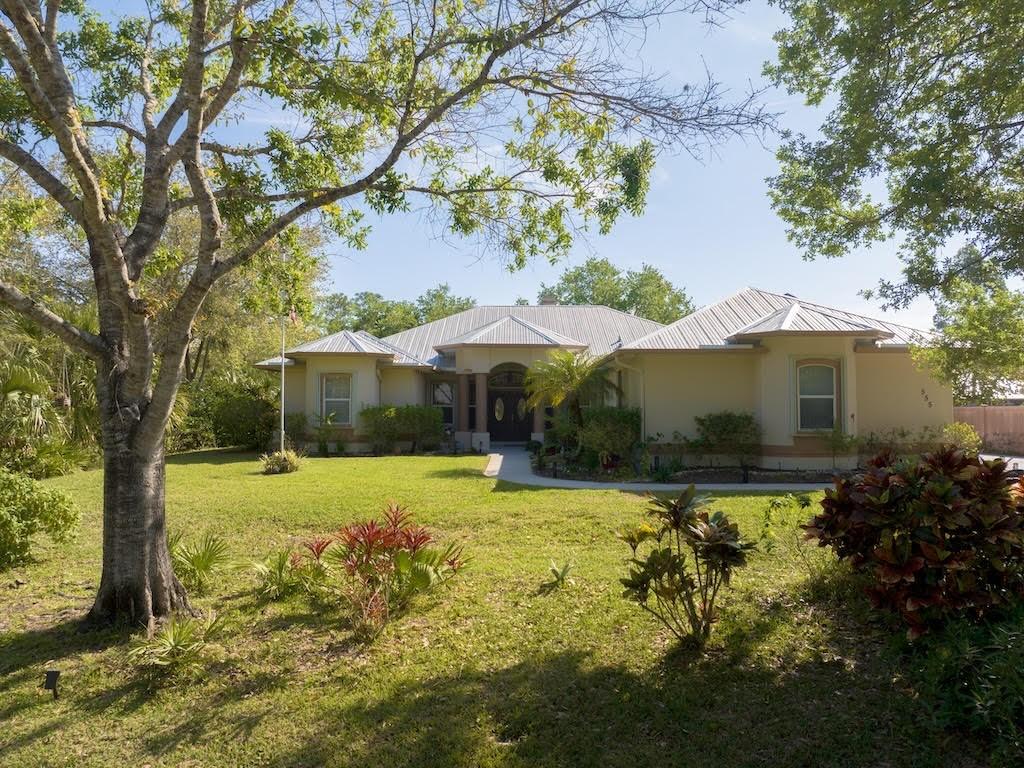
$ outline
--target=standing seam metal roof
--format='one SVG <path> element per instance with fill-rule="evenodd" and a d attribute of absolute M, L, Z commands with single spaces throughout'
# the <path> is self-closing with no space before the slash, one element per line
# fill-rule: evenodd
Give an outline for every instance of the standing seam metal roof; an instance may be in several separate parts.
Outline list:
<path fill-rule="evenodd" d="M 671 324 L 623 345 L 623 350 L 691 350 L 729 345 L 730 338 L 742 332 L 746 335 L 752 328 L 782 323 L 793 305 L 799 305 L 796 315 L 804 315 L 799 321 L 803 332 L 855 332 L 862 326 L 866 335 L 892 334 L 890 338 L 880 339 L 879 344 L 884 347 L 911 344 L 928 334 L 915 329 L 871 318 L 799 299 L 790 295 L 783 295 L 748 287 L 714 304 L 709 305 Z"/>
<path fill-rule="evenodd" d="M 552 305 L 516 306 L 480 306 L 386 337 L 382 341 L 404 350 L 411 355 L 441 367 L 451 367 L 451 358 L 438 354 L 437 346 L 443 347 L 458 339 L 506 317 L 522 320 L 549 335 L 554 333 L 587 348 L 594 355 L 604 355 L 618 349 L 620 345 L 665 327 L 661 324 L 607 307 L 592 305 Z M 490 343 L 518 343 L 511 341 Z"/>
<path fill-rule="evenodd" d="M 543 346 L 577 348 L 585 347 L 585 344 L 550 329 L 544 328 L 517 317 L 507 315 L 494 321 L 446 342 L 435 345 L 435 349 L 441 350 L 459 346 L 478 346 L 501 345 L 524 346 Z"/>

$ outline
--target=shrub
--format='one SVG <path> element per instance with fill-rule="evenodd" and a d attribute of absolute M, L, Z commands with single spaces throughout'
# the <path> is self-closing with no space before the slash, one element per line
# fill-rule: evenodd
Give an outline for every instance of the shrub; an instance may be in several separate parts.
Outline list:
<path fill-rule="evenodd" d="M 316 438 L 318 447 L 319 455 L 325 457 L 329 455 L 329 443 L 336 430 L 334 422 L 336 414 L 332 412 L 324 416 L 320 417 L 314 431 Z"/>
<path fill-rule="evenodd" d="M 952 422 L 942 427 L 942 443 L 952 445 L 968 454 L 976 455 L 982 450 L 983 439 L 971 424 L 963 422 Z"/>
<path fill-rule="evenodd" d="M 274 553 L 266 561 L 253 563 L 253 569 L 257 579 L 256 593 L 259 598 L 269 600 L 280 600 L 295 592 L 301 584 L 296 572 L 292 549 L 285 549 Z"/>
<path fill-rule="evenodd" d="M 363 427 L 369 439 L 372 451 L 375 455 L 388 454 L 392 452 L 401 435 L 401 427 L 397 408 L 393 406 L 368 406 L 361 409 L 360 416 Z"/>
<path fill-rule="evenodd" d="M 286 438 L 292 446 L 299 446 L 305 439 L 308 427 L 308 416 L 303 412 L 294 412 L 285 414 L 285 428 Z"/>
<path fill-rule="evenodd" d="M 640 444 L 641 426 L 641 417 L 640 410 L 636 408 L 620 408 L 612 406 L 597 406 L 585 410 L 583 426 L 579 434 L 579 439 L 583 449 L 596 454 L 605 466 L 618 460 L 629 460 L 635 448 Z"/>
<path fill-rule="evenodd" d="M 263 474 L 268 475 L 283 474 L 298 471 L 301 465 L 301 456 L 293 450 L 284 450 L 262 455 L 260 459 L 263 466 Z"/>
<path fill-rule="evenodd" d="M 715 602 L 721 587 L 728 584 L 733 570 L 745 564 L 747 553 L 754 545 L 743 540 L 737 527 L 721 512 L 708 513 L 709 498 L 699 495 L 691 484 L 678 498 L 666 500 L 651 496 L 649 512 L 656 522 L 655 526 L 644 525 L 619 534 L 629 545 L 632 551 L 628 576 L 620 580 L 624 588 L 623 596 L 637 603 L 660 621 L 680 640 L 702 647 L 710 635 L 715 616 Z M 644 541 L 653 541 L 653 546 L 644 557 L 638 553 Z"/>
<path fill-rule="evenodd" d="M 436 449 L 440 444 L 444 434 L 443 414 L 440 408 L 428 405 L 406 405 L 398 408 L 398 420 L 401 434 L 412 440 L 411 451 Z"/>
<path fill-rule="evenodd" d="M 759 423 L 753 414 L 722 411 L 695 418 L 698 437 L 690 443 L 690 448 L 701 454 L 724 455 L 733 458 L 744 471 L 744 481 L 748 470 L 760 452 L 762 431 Z"/>
<path fill-rule="evenodd" d="M 46 487 L 33 479 L 12 473 L 0 468 L 0 570 L 24 561 L 29 557 L 32 537 L 39 532 L 45 532 L 53 541 L 63 542 L 69 539 L 79 519 L 79 513 L 70 497 L 64 493 Z"/>
<path fill-rule="evenodd" d="M 218 537 L 208 533 L 195 543 L 183 543 L 180 532 L 169 537 L 169 549 L 175 573 L 186 588 L 198 594 L 203 594 L 218 571 L 222 570 L 230 561 L 226 543 Z"/>
<path fill-rule="evenodd" d="M 266 599 L 280 599 L 301 590 L 319 602 L 339 604 L 350 620 L 357 636 L 368 639 L 377 635 L 390 620 L 405 610 L 414 596 L 430 590 L 454 577 L 466 563 L 460 547 L 432 547 L 434 536 L 428 529 L 413 522 L 405 508 L 392 504 L 386 509 L 383 519 L 346 525 L 331 537 L 315 537 L 306 541 L 296 550 L 284 550 L 274 554 L 268 561 L 256 564 L 257 594 Z"/>
<path fill-rule="evenodd" d="M 1024 483 L 1011 490 L 1007 483 L 1006 464 L 1001 461 L 983 462 L 950 446 L 914 459 L 899 459 L 887 452 L 872 459 L 864 473 L 849 479 L 838 479 L 821 504 L 822 510 L 805 528 L 807 534 L 872 579 L 869 595 L 875 605 L 896 612 L 908 626 L 908 637 L 917 637 L 931 626 L 960 615 L 976 618 L 1024 593 Z"/>
<path fill-rule="evenodd" d="M 221 634 L 222 624 L 219 615 L 212 613 L 204 620 L 176 615 L 153 632 L 133 643 L 127 654 L 129 659 L 150 673 L 165 675 L 187 671 L 194 671 L 201 668 L 207 646 Z"/>
<path fill-rule="evenodd" d="M 1024 758 L 1024 625 L 1024 608 L 1019 607 L 1001 622 L 976 624 L 962 620 L 952 622 L 944 632 L 931 634 L 909 661 L 913 668 L 912 677 L 940 728 L 971 731 L 991 740 L 990 757 L 992 766 L 1019 766 Z"/>
<path fill-rule="evenodd" d="M 193 384 L 183 389 L 182 398 L 185 412 L 169 426 L 167 438 L 168 451 L 190 450 L 202 447 L 219 446 L 240 446 L 262 450 L 269 442 L 277 425 L 277 405 L 273 386 L 268 378 L 235 380 L 208 380 L 200 386 Z"/>

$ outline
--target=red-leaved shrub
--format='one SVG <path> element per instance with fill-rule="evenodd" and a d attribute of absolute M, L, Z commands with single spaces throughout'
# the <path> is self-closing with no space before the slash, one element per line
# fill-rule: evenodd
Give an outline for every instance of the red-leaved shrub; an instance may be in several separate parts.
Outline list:
<path fill-rule="evenodd" d="M 434 546 L 434 536 L 426 527 L 413 522 L 407 508 L 391 503 L 385 510 L 382 521 L 373 519 L 344 526 L 331 536 L 317 536 L 303 542 L 299 549 L 284 553 L 256 569 L 261 580 L 261 593 L 275 599 L 284 596 L 298 587 L 321 602 L 338 603 L 350 617 L 356 633 L 364 637 L 373 637 L 398 613 L 404 610 L 415 595 L 428 591 L 456 575 L 466 563 L 461 547 L 450 545 L 443 547 Z"/>
<path fill-rule="evenodd" d="M 871 460 L 862 475 L 838 479 L 821 503 L 822 510 L 805 528 L 808 538 L 815 538 L 872 580 L 868 593 L 875 605 L 898 613 L 907 625 L 911 639 L 954 616 L 981 617 L 992 608 L 1003 606 L 1024 594 L 1024 481 L 1012 487 L 1008 484 L 1006 462 L 981 460 L 949 446 L 913 459 L 901 459 L 885 451 Z"/>

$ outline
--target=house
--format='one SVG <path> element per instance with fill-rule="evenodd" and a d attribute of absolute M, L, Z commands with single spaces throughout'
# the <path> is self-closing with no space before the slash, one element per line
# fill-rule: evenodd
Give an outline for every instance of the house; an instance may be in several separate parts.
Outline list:
<path fill-rule="evenodd" d="M 460 445 L 486 451 L 492 443 L 543 439 L 544 413 L 528 409 L 523 382 L 527 367 L 560 348 L 607 356 L 620 386 L 619 403 L 640 408 L 644 435 L 665 443 L 696 435 L 695 417 L 723 410 L 754 412 L 763 429 L 762 466 L 789 468 L 832 466 L 832 454 L 823 436 L 838 426 L 849 435 L 940 427 L 953 419 L 952 390 L 915 367 L 909 348 L 924 332 L 757 288 L 747 288 L 666 326 L 603 306 L 566 306 L 548 302 L 535 306 L 480 306 L 382 339 L 362 331 L 344 331 L 288 350 L 285 354 L 285 412 L 305 412 L 313 424 L 321 413 L 334 413 L 349 448 L 360 447 L 360 408 L 381 404 L 430 404 L 438 406 Z M 257 362 L 257 367 L 278 371 L 280 358 Z"/>

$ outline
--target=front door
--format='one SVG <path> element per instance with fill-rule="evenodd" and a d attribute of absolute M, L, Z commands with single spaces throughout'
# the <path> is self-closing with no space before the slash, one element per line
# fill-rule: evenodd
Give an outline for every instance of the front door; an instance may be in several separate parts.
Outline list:
<path fill-rule="evenodd" d="M 488 429 L 492 442 L 524 442 L 530 440 L 532 428 L 532 412 L 527 408 L 524 381 L 525 368 L 507 363 L 491 372 L 488 381 Z"/>

